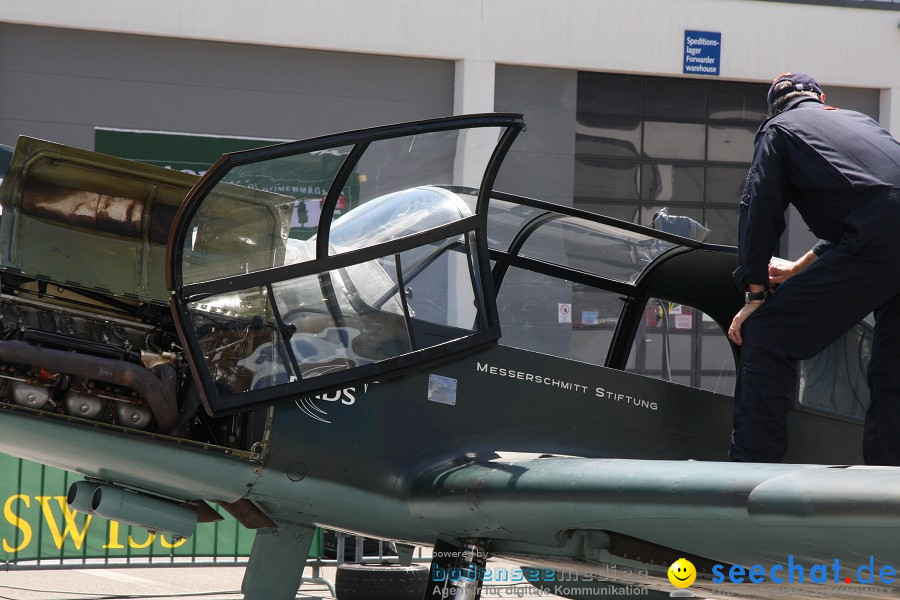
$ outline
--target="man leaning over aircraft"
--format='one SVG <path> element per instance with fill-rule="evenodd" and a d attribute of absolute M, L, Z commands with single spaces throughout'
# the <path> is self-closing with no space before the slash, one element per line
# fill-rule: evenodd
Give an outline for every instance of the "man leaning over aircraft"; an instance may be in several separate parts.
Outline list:
<path fill-rule="evenodd" d="M 731 458 L 738 461 L 779 462 L 787 451 L 787 414 L 794 400 L 797 360 L 815 356 L 874 310 L 876 325 L 868 378 L 872 402 L 866 418 L 863 447 L 866 464 L 900 465 L 900 143 L 874 121 L 861 113 L 829 107 L 819 84 L 809 75 L 787 73 L 776 78 L 768 92 L 769 117 L 756 134 L 754 155 L 740 204 L 738 265 L 733 278 L 745 296 L 745 306 L 735 315 L 727 335 L 743 349 L 735 392 Z M 784 212 L 791 203 L 820 242 L 799 260 L 784 264 L 770 263 L 785 225 Z"/>

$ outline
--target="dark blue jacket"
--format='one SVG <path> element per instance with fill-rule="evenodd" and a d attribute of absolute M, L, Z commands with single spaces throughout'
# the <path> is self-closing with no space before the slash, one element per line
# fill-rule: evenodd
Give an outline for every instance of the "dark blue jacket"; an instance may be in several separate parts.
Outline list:
<path fill-rule="evenodd" d="M 763 122 L 755 138 L 755 151 L 740 204 L 738 255 L 738 267 L 734 272 L 734 280 L 742 291 L 751 283 L 768 286 L 768 263 L 785 228 L 785 209 L 793 203 L 812 233 L 822 240 L 814 249 L 819 256 L 841 240 L 844 219 L 860 202 L 900 186 L 900 143 L 868 116 L 854 111 L 833 108 L 808 96 L 790 101 L 780 113 Z"/>

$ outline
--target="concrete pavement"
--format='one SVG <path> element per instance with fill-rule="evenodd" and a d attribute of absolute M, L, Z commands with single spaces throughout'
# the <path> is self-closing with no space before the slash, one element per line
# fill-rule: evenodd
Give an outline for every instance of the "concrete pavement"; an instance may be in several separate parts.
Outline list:
<path fill-rule="evenodd" d="M 115 568 L 111 567 L 43 570 L 20 570 L 0 571 L 0 600 L 241 600 L 240 586 L 244 571 L 244 566 L 173 566 L 145 568 L 131 567 Z M 482 593 L 483 598 L 557 599 L 561 597 L 541 594 L 528 583 L 514 584 L 491 584 L 484 586 L 493 588 L 491 593 Z M 327 586 L 321 583 L 305 582 L 296 597 L 300 599 L 313 599 L 332 600 L 333 596 Z M 321 575 L 333 583 L 336 567 L 323 567 Z M 305 575 L 310 575 L 308 568 Z"/>

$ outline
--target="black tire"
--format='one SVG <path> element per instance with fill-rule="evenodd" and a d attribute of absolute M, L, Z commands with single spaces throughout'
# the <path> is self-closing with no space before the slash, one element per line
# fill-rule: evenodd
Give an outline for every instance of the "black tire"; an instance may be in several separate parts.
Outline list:
<path fill-rule="evenodd" d="M 338 566 L 335 580 L 336 600 L 422 600 L 429 577 L 429 567 L 422 565 L 412 565 L 408 567 L 393 563 L 375 564 L 346 563 Z"/>

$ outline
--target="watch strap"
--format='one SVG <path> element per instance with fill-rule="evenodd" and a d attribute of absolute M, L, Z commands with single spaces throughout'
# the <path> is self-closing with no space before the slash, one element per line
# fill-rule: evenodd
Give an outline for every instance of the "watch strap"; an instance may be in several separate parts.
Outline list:
<path fill-rule="evenodd" d="M 745 291 L 744 298 L 746 304 L 752 301 L 765 301 L 768 297 L 770 293 L 766 290 L 759 292 L 755 292 Z"/>

